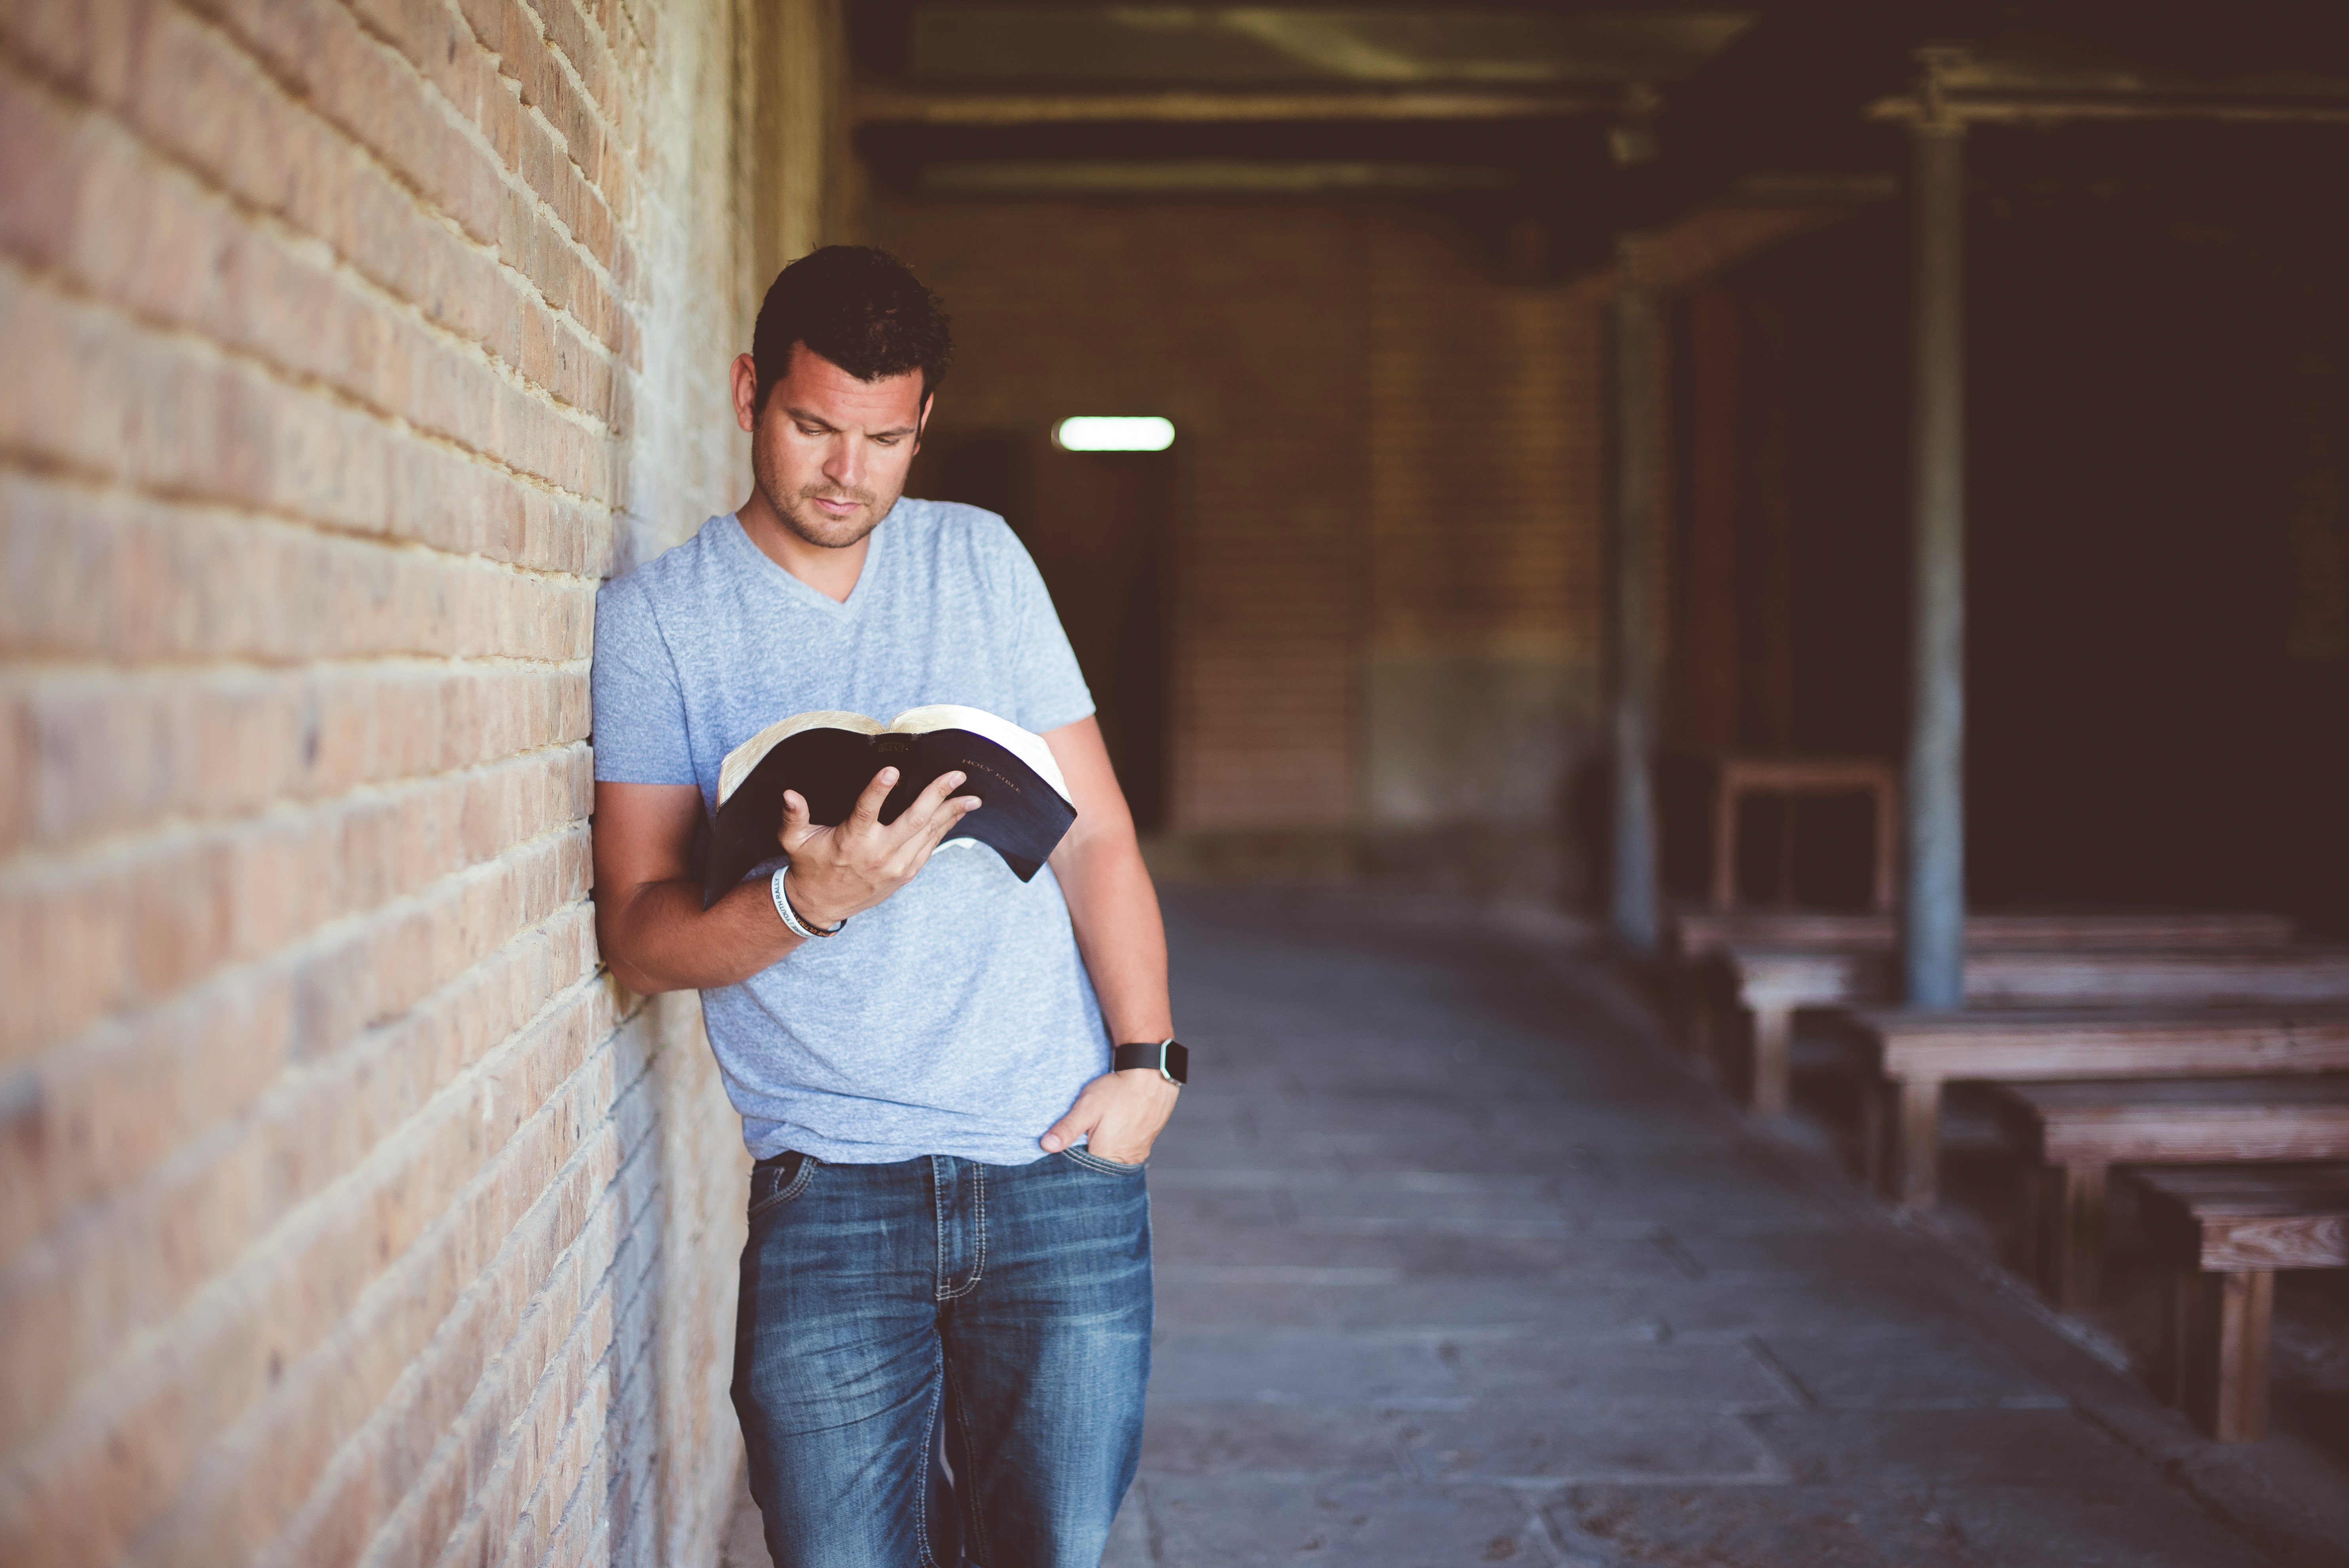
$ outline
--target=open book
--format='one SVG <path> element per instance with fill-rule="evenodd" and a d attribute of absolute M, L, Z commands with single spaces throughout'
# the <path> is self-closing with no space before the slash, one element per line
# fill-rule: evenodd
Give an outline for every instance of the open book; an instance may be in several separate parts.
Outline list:
<path fill-rule="evenodd" d="M 891 823 L 941 774 L 958 769 L 968 776 L 953 795 L 978 797 L 982 808 L 965 816 L 947 837 L 971 839 L 996 849 L 1022 882 L 1031 879 L 1076 819 L 1065 779 L 1042 738 L 984 710 L 950 704 L 911 708 L 885 726 L 862 714 L 826 710 L 798 714 L 770 726 L 731 750 L 721 766 L 713 836 L 705 884 L 705 906 L 732 888 L 755 866 L 778 855 L 785 789 L 800 793 L 817 825 L 840 824 L 882 767 L 896 766 L 901 776 L 883 804 L 881 820 Z"/>

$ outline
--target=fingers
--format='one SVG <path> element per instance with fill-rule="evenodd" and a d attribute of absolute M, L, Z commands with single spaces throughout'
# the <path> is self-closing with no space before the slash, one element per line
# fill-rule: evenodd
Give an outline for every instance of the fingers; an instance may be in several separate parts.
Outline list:
<path fill-rule="evenodd" d="M 948 794 L 964 781 L 965 774 L 951 770 L 932 781 L 893 825 L 895 830 L 904 835 L 903 848 L 925 858 L 962 817 L 978 806 L 975 798 L 949 800 Z"/>
<path fill-rule="evenodd" d="M 848 825 L 859 828 L 870 828 L 877 825 L 882 806 L 900 778 L 899 770 L 894 767 L 885 767 L 878 772 L 859 797 L 848 820 Z"/>
<path fill-rule="evenodd" d="M 1173 1110 L 1174 1089 L 1152 1074 L 1112 1072 L 1088 1085 L 1064 1122 L 1081 1120 L 1089 1149 L 1102 1159 L 1127 1164 L 1143 1164 Z"/>
<path fill-rule="evenodd" d="M 783 796 L 783 814 L 777 836 L 779 844 L 787 851 L 794 850 L 811 830 L 810 810 L 804 799 L 794 791 L 786 790 Z"/>
<path fill-rule="evenodd" d="M 916 798 L 905 816 L 925 821 L 939 811 L 948 795 L 964 782 L 967 776 L 962 771 L 951 770 L 938 776 Z"/>
<path fill-rule="evenodd" d="M 1088 1086 L 1069 1111 L 1048 1130 L 1039 1141 L 1047 1153 L 1057 1153 L 1089 1137 L 1100 1121 L 1098 1100 Z"/>
<path fill-rule="evenodd" d="M 976 798 L 963 797 L 946 801 L 925 830 L 922 841 L 925 852 L 935 849 L 963 818 L 979 808 L 980 803 Z"/>

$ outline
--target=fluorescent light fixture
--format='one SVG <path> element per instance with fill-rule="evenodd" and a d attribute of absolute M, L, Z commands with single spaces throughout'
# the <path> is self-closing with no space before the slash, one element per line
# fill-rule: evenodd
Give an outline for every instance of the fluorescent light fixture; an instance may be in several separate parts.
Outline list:
<path fill-rule="evenodd" d="M 1172 421 L 1161 417 L 1096 417 L 1066 418 L 1053 428 L 1054 444 L 1070 451 L 1159 451 L 1169 448 L 1175 435 Z"/>

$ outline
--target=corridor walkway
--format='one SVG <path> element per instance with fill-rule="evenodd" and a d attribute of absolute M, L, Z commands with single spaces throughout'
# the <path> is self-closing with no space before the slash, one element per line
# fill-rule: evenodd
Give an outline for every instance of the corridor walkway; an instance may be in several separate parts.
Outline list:
<path fill-rule="evenodd" d="M 1108 1563 L 1200 1568 L 1321 1562 L 1371 1568 L 1498 1563 L 1600 1564 L 2194 1565 L 2349 1562 L 2340 1475 L 2285 1442 L 2220 1450 L 1988 1281 L 1936 1238 L 1899 1228 L 1819 1153 L 1757 1137 L 1654 1043 L 1636 1006 L 1551 933 L 1498 928 L 1468 911 L 1350 894 L 1173 892 L 1179 1021 L 1195 1049 L 1195 1082 L 1152 1162 L 1160 1326 L 1143 1467 Z"/>
<path fill-rule="evenodd" d="M 1144 1459 L 1105 1566 L 1428 1568 L 1488 1563 L 1608 1565 L 2216 1568 L 2349 1562 L 2349 1496 L 2340 1472 L 2291 1442 L 2216 1449 L 1929 1232 L 1898 1225 L 1816 1150 L 1754 1132 L 1654 1040 L 1638 1006 L 1537 917 L 1509 923 L 1463 907 L 1334 892 L 1172 890 L 1178 1012 L 1196 1079 L 1152 1163 L 1160 1325 Z M 764 1563 L 750 1521 L 729 1561 Z"/>

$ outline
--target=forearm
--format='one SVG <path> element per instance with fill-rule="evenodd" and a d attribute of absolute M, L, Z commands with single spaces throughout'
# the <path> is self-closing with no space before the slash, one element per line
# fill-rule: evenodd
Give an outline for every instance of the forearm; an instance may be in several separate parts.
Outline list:
<path fill-rule="evenodd" d="M 1112 830 L 1063 848 L 1051 863 L 1069 905 L 1078 945 L 1114 1042 L 1159 1041 L 1173 1036 L 1166 944 L 1161 911 L 1151 880 L 1132 831 Z"/>
<path fill-rule="evenodd" d="M 705 912 L 698 888 L 687 882 L 653 882 L 619 893 L 607 901 L 598 889 L 597 932 L 603 955 L 617 978 L 640 994 L 717 987 L 740 982 L 781 960 L 802 944 L 785 928 L 771 902 L 769 882 L 761 877 L 740 884 Z"/>

